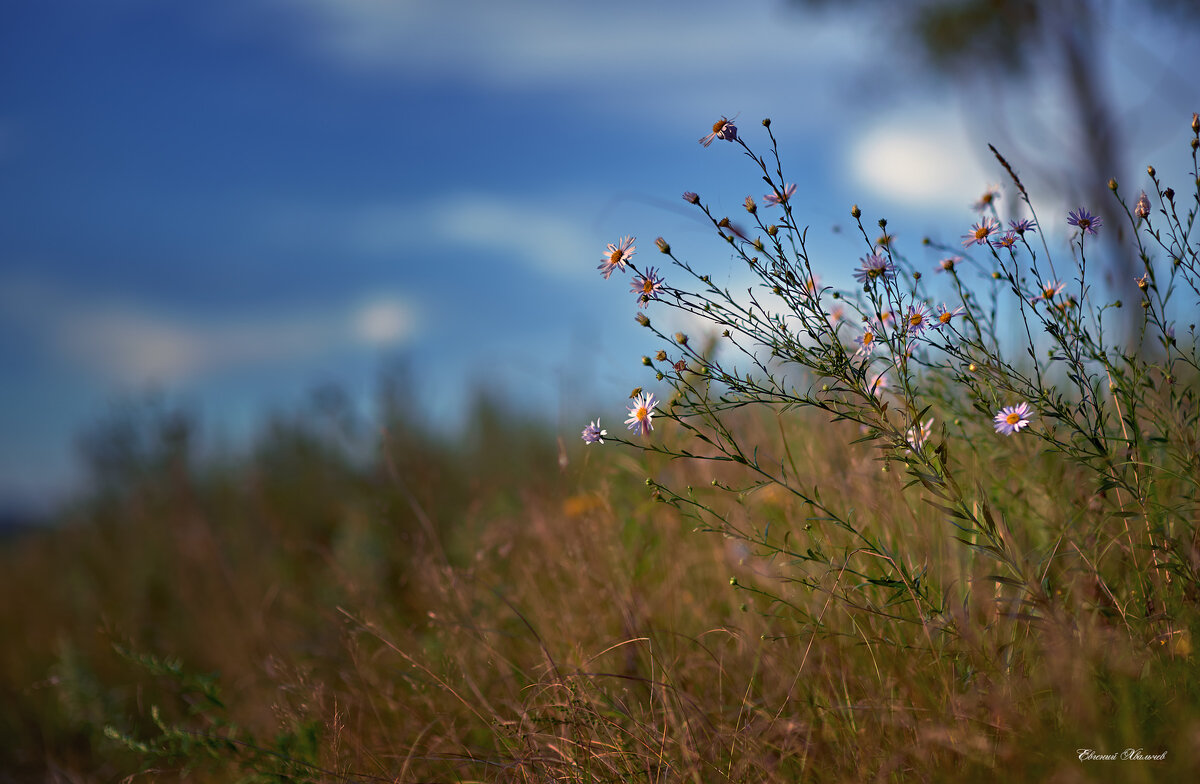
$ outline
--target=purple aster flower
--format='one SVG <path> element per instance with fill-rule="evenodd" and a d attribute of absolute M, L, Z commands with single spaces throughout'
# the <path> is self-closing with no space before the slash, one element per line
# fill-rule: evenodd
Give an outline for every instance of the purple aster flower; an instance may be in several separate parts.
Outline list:
<path fill-rule="evenodd" d="M 953 318 L 958 316 L 965 312 L 965 308 L 961 305 L 953 310 L 949 310 L 945 304 L 941 304 L 939 308 L 934 320 L 933 327 L 938 328 L 951 324 Z"/>
<path fill-rule="evenodd" d="M 1036 233 L 1037 221 L 1027 218 L 1016 221 L 1009 221 L 1010 230 L 1015 232 L 1019 235 L 1029 232 Z"/>
<path fill-rule="evenodd" d="M 905 329 L 915 337 L 921 335 L 931 324 L 929 309 L 926 304 L 918 302 L 908 308 L 908 312 L 905 318 Z"/>
<path fill-rule="evenodd" d="M 766 206 L 775 206 L 787 201 L 796 191 L 798 185 L 794 184 L 787 184 L 782 194 L 777 191 L 768 194 L 763 197 L 763 201 Z"/>
<path fill-rule="evenodd" d="M 1033 298 L 1030 303 L 1035 303 L 1042 300 L 1049 301 L 1064 290 L 1066 284 L 1058 281 L 1047 281 L 1042 283 L 1041 293 Z"/>
<path fill-rule="evenodd" d="M 638 431 L 644 436 L 649 434 L 653 429 L 651 421 L 654 408 L 658 405 L 654 393 L 643 393 L 634 398 L 633 404 L 629 409 L 630 417 L 625 421 L 630 431 Z"/>
<path fill-rule="evenodd" d="M 1012 435 L 1028 425 L 1033 412 L 1031 408 L 1027 402 L 1023 402 L 1015 406 L 1003 407 L 994 417 L 994 424 L 996 432 L 1008 435 Z"/>
<path fill-rule="evenodd" d="M 1099 216 L 1093 215 L 1085 208 L 1082 207 L 1069 213 L 1068 223 L 1079 228 L 1082 232 L 1097 235 L 1097 230 L 1102 224 L 1102 220 Z"/>
<path fill-rule="evenodd" d="M 651 299 L 658 299 L 658 294 L 663 288 L 664 281 L 656 268 L 650 267 L 645 274 L 635 277 L 631 284 L 631 290 L 639 295 L 639 307 L 645 307 Z"/>
<path fill-rule="evenodd" d="M 971 226 L 971 231 L 962 236 L 964 248 L 975 244 L 985 245 L 988 239 L 991 234 L 999 229 L 999 224 L 995 219 L 989 218 L 985 218 Z"/>
<path fill-rule="evenodd" d="M 863 334 L 853 340 L 859 347 L 855 353 L 856 357 L 863 356 L 871 354 L 878 343 L 878 334 L 870 327 L 865 327 Z"/>
<path fill-rule="evenodd" d="M 998 185 L 992 185 L 987 188 L 979 200 L 972 205 L 973 210 L 981 212 L 993 206 L 1000 197 L 1000 190 Z"/>
<path fill-rule="evenodd" d="M 878 278 L 882 277 L 886 280 L 894 279 L 896 275 L 896 267 L 891 260 L 876 253 L 861 259 L 862 266 L 854 272 L 854 278 L 859 282 L 865 284 Z"/>
<path fill-rule="evenodd" d="M 614 270 L 619 269 L 623 271 L 630 257 L 635 254 L 634 237 L 626 236 L 617 244 L 608 244 L 607 249 L 598 268 L 602 273 L 604 278 L 608 279 Z"/>
<path fill-rule="evenodd" d="M 1012 249 L 1019 237 L 1015 231 L 1010 230 L 991 242 L 991 246 L 998 248 Z"/>
<path fill-rule="evenodd" d="M 694 205 L 699 203 L 699 195 L 694 192 L 686 191 L 682 194 L 682 198 L 686 201 Z"/>
<path fill-rule="evenodd" d="M 963 260 L 961 256 L 953 256 L 942 259 L 939 263 L 935 271 L 940 272 L 945 271 L 952 272 L 957 264 Z"/>
<path fill-rule="evenodd" d="M 699 140 L 701 146 L 708 147 L 714 139 L 721 139 L 732 142 L 737 141 L 737 129 L 733 122 L 736 117 L 732 119 L 723 117 L 713 125 L 712 132 Z"/>
<path fill-rule="evenodd" d="M 603 436 L 607 435 L 607 431 L 600 428 L 599 418 L 590 424 L 582 430 L 582 438 L 584 442 L 589 444 L 594 443 L 604 443 Z"/>

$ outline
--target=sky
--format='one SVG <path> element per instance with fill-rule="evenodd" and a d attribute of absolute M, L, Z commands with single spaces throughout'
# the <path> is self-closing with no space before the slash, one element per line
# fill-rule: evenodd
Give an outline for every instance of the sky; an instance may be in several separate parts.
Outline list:
<path fill-rule="evenodd" d="M 987 156 L 986 142 L 1004 140 L 1015 153 L 1047 147 L 1030 129 L 1062 127 L 1060 87 L 1033 79 L 1018 85 L 940 81 L 904 53 L 880 21 L 864 11 L 816 14 L 788 0 L 659 2 L 252 0 L 164 3 L 153 0 L 52 0 L 7 5 L 0 37 L 0 507 L 45 509 L 83 486 L 76 439 L 115 405 L 154 392 L 186 407 L 222 440 L 247 440 L 270 412 L 298 405 L 318 385 L 336 384 L 368 415 L 382 371 L 399 360 L 411 371 L 414 416 L 450 433 L 480 386 L 573 438 L 596 415 L 618 428 L 629 389 L 650 382 L 639 358 L 657 348 L 632 319 L 637 310 L 626 279 L 602 280 L 596 268 L 606 244 L 633 235 L 643 262 L 656 263 L 655 236 L 735 283 L 741 274 L 679 194 L 698 191 L 715 210 L 735 216 L 746 194 L 760 199 L 765 187 L 733 144 L 697 145 L 719 116 L 736 116 L 744 138 L 765 152 L 762 117 L 772 118 L 788 180 L 799 184 L 793 205 L 808 223 L 818 275 L 844 286 L 862 250 L 847 235 L 850 204 L 858 203 L 871 222 L 881 216 L 914 256 L 924 235 L 955 239 L 975 217 L 969 206 L 1001 174 Z M 1149 161 L 1181 160 L 1186 122 L 1198 107 L 1196 32 L 1113 6 L 1096 78 L 1104 80 L 1131 147 L 1129 181 Z"/>

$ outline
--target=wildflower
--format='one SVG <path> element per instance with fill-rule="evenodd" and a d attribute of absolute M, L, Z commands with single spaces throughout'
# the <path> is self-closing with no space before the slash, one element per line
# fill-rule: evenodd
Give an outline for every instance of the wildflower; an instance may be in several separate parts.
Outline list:
<path fill-rule="evenodd" d="M 860 347 L 856 350 L 855 357 L 862 356 L 871 354 L 877 344 L 877 334 L 869 327 L 865 327 L 862 335 L 853 340 Z"/>
<path fill-rule="evenodd" d="M 1068 224 L 1076 226 L 1084 233 L 1098 234 L 1096 230 L 1102 225 L 1102 220 L 1099 216 L 1093 215 L 1085 208 L 1082 207 L 1069 213 Z"/>
<path fill-rule="evenodd" d="M 701 146 L 708 147 L 714 139 L 720 139 L 732 142 L 737 141 L 737 130 L 732 119 L 723 117 L 712 126 L 712 132 L 699 140 Z"/>
<path fill-rule="evenodd" d="M 658 299 L 658 294 L 663 288 L 663 279 L 656 268 L 650 267 L 644 275 L 640 275 L 632 280 L 631 290 L 639 295 L 639 307 L 645 307 L 651 299 Z"/>
<path fill-rule="evenodd" d="M 645 436 L 653 430 L 651 419 L 653 415 L 653 409 L 658 405 L 654 393 L 638 394 L 633 400 L 633 404 L 629 409 L 630 417 L 625 421 L 630 431 L 639 430 L 641 435 Z"/>
<path fill-rule="evenodd" d="M 909 307 L 905 321 L 907 330 L 915 337 L 920 335 L 926 328 L 930 326 L 930 316 L 928 306 L 919 302 Z"/>
<path fill-rule="evenodd" d="M 819 279 L 816 275 L 809 277 L 804 277 L 803 282 L 803 287 L 805 294 L 811 297 L 816 294 L 819 284 Z"/>
<path fill-rule="evenodd" d="M 875 245 L 884 248 L 890 248 L 895 240 L 896 235 L 883 232 L 875 241 Z"/>
<path fill-rule="evenodd" d="M 953 318 L 960 315 L 965 312 L 964 306 L 959 306 L 952 311 L 948 309 L 946 305 L 943 304 L 939 306 L 936 316 L 936 323 L 932 325 L 937 328 L 950 324 Z"/>
<path fill-rule="evenodd" d="M 991 241 L 991 246 L 998 248 L 1012 249 L 1018 238 L 1017 234 L 1014 231 L 1010 230 L 996 239 Z"/>
<path fill-rule="evenodd" d="M 1031 299 L 1031 303 L 1035 303 L 1042 300 L 1048 301 L 1061 292 L 1062 292 L 1066 284 L 1057 281 L 1042 282 L 1041 294 Z"/>
<path fill-rule="evenodd" d="M 635 253 L 634 238 L 626 235 L 618 244 L 608 244 L 606 253 L 602 258 L 602 263 L 597 267 L 607 280 L 615 269 L 624 270 L 629 258 Z"/>
<path fill-rule="evenodd" d="M 877 254 L 873 254 L 862 259 L 862 267 L 854 272 L 854 278 L 859 282 L 865 284 L 882 276 L 886 280 L 894 279 L 896 275 L 896 267 L 891 260 Z"/>
<path fill-rule="evenodd" d="M 1150 213 L 1151 207 L 1149 200 L 1144 190 L 1143 189 L 1135 205 L 1134 212 L 1137 217 L 1144 219 L 1148 217 Z"/>
<path fill-rule="evenodd" d="M 582 438 L 584 442 L 588 444 L 595 443 L 604 443 L 603 436 L 607 435 L 607 431 L 600 428 L 599 418 L 590 424 L 582 430 Z"/>
<path fill-rule="evenodd" d="M 1016 221 L 1009 221 L 1010 230 L 1022 236 L 1027 232 L 1031 232 L 1036 233 L 1037 222 L 1031 219 L 1027 218 Z"/>
<path fill-rule="evenodd" d="M 974 244 L 984 245 L 991 234 L 999 229 L 999 223 L 995 220 L 991 218 L 985 218 L 971 226 L 971 231 L 962 236 L 964 247 L 968 247 Z"/>
<path fill-rule="evenodd" d="M 998 185 L 992 185 L 987 188 L 979 200 L 972 205 L 972 208 L 977 211 L 982 212 L 990 207 L 993 207 L 996 201 L 999 200 L 1001 194 Z"/>
<path fill-rule="evenodd" d="M 787 201 L 796 192 L 797 184 L 786 184 L 782 193 L 777 190 L 763 197 L 763 201 L 766 206 L 773 206 L 781 204 Z"/>
<path fill-rule="evenodd" d="M 686 201 L 694 205 L 699 203 L 699 195 L 694 192 L 686 191 L 682 194 L 682 198 Z"/>
<path fill-rule="evenodd" d="M 880 373 L 875 375 L 868 380 L 868 391 L 873 397 L 877 398 L 891 385 L 885 373 Z"/>
<path fill-rule="evenodd" d="M 943 271 L 952 272 L 957 264 L 962 261 L 962 257 L 958 256 L 953 256 L 942 259 L 939 263 L 936 272 L 941 272 Z"/>
<path fill-rule="evenodd" d="M 1030 417 L 1033 413 L 1031 408 L 1027 402 L 1023 402 L 1015 406 L 1004 407 L 994 416 L 995 432 L 1011 435 L 1030 424 Z"/>
<path fill-rule="evenodd" d="M 748 213 L 752 214 L 756 214 L 757 207 L 752 197 L 748 195 L 745 200 L 744 206 Z"/>
<path fill-rule="evenodd" d="M 906 434 L 906 439 L 915 451 L 920 451 L 924 444 L 930 439 L 932 429 L 933 417 L 918 425 L 909 429 Z"/>
<path fill-rule="evenodd" d="M 1140 290 L 1143 292 L 1147 290 L 1149 283 L 1149 277 L 1148 272 L 1142 275 L 1141 277 L 1135 278 L 1135 282 Z"/>
<path fill-rule="evenodd" d="M 841 306 L 835 306 L 828 315 L 828 321 L 831 327 L 835 326 L 844 319 L 845 309 Z"/>

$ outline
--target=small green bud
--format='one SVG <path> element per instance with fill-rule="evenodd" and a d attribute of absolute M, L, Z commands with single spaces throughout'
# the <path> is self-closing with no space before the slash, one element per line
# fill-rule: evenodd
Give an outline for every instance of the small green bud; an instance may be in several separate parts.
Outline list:
<path fill-rule="evenodd" d="M 1116 308 L 1120 309 L 1121 308 L 1123 307 L 1123 303 L 1121 300 L 1117 300 L 1114 304 Z"/>
<path fill-rule="evenodd" d="M 823 384 L 822 386 L 822 390 L 823 392 L 827 392 L 831 389 L 830 388 L 828 384 Z"/>
<path fill-rule="evenodd" d="M 913 277 L 914 281 L 918 281 L 921 279 L 922 275 L 920 272 L 914 271 L 913 273 Z"/>
<path fill-rule="evenodd" d="M 664 379 L 664 375 L 661 371 L 656 373 L 656 380 L 661 381 Z"/>
<path fill-rule="evenodd" d="M 643 365 L 648 366 L 652 366 L 652 362 L 651 358 L 647 356 L 643 356 L 641 359 Z"/>
<path fill-rule="evenodd" d="M 736 576 L 732 577 L 731 577 L 729 582 L 731 586 L 736 586 L 738 585 L 738 581 Z"/>
<path fill-rule="evenodd" d="M 991 275 L 993 279 L 1000 280 L 1001 276 L 999 272 L 993 272 Z"/>

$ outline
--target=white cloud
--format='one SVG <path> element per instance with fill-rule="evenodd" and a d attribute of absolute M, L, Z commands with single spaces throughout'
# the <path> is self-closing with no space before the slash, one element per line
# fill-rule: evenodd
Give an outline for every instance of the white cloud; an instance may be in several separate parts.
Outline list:
<path fill-rule="evenodd" d="M 997 179 L 980 165 L 976 143 L 969 139 L 957 117 L 929 105 L 914 111 L 910 109 L 899 115 L 878 117 L 868 130 L 852 141 L 846 151 L 846 166 L 859 185 L 882 197 L 904 204 L 918 203 L 927 207 L 947 207 L 961 210 L 977 199 L 987 185 Z"/>
<path fill-rule="evenodd" d="M 97 302 L 57 290 L 41 281 L 7 281 L 0 302 L 0 319 L 13 321 L 32 334 L 34 340 L 43 341 L 60 358 L 118 384 L 139 385 L 149 381 L 177 383 L 228 370 L 298 360 L 328 352 L 366 346 L 383 346 L 403 343 L 414 335 L 417 322 L 415 309 L 402 298 L 391 296 L 378 297 L 345 307 L 316 312 L 298 312 L 275 317 L 244 315 L 218 320 L 185 318 L 137 303 Z"/>
<path fill-rule="evenodd" d="M 381 204 L 359 208 L 344 216 L 345 244 L 358 250 L 376 254 L 411 255 L 416 247 L 427 248 L 430 243 L 482 252 L 506 261 L 512 260 L 537 272 L 568 276 L 594 271 L 595 265 L 589 266 L 579 260 L 594 256 L 599 264 L 599 253 L 593 254 L 587 238 L 592 234 L 585 222 L 561 209 L 567 199 L 526 200 L 516 197 L 484 193 L 458 193 L 431 200 L 427 205 Z"/>

